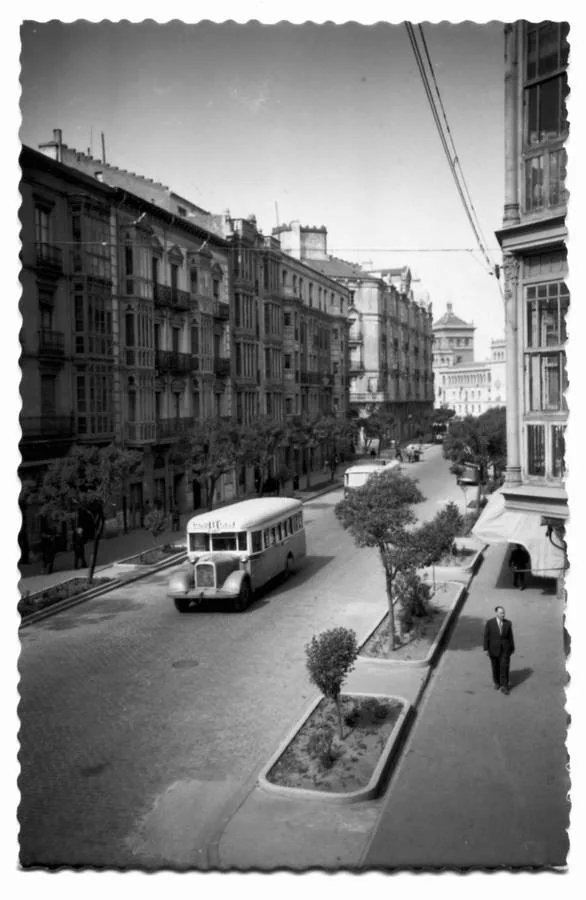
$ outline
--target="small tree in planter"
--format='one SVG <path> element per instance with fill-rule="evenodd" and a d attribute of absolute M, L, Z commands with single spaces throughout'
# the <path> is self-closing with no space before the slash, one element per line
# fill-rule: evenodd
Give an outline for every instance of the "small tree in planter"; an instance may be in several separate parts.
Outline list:
<path fill-rule="evenodd" d="M 414 567 L 400 572 L 395 580 L 394 587 L 395 596 L 400 600 L 400 608 L 399 615 L 403 630 L 408 632 L 412 629 L 415 618 L 423 619 L 429 616 L 430 612 L 429 604 L 431 595 L 431 588 L 418 575 Z"/>
<path fill-rule="evenodd" d="M 448 552 L 453 552 L 455 537 L 462 532 L 464 520 L 455 503 L 449 502 L 443 509 L 439 511 L 433 519 L 423 524 L 416 533 L 418 548 L 418 561 L 420 565 L 432 567 L 432 574 L 433 586 L 435 590 L 435 564 Z"/>
<path fill-rule="evenodd" d="M 157 537 L 166 529 L 167 518 L 162 508 L 153 507 L 145 516 L 144 523 L 145 528 L 151 533 L 154 542 L 156 542 Z"/>
<path fill-rule="evenodd" d="M 340 701 L 340 694 L 343 682 L 354 667 L 355 662 L 358 655 L 358 647 L 356 633 L 352 630 L 341 627 L 337 627 L 312 638 L 305 648 L 306 656 L 306 664 L 311 682 L 329 699 L 335 703 L 338 715 L 340 739 L 344 739 L 343 722 Z"/>
<path fill-rule="evenodd" d="M 411 507 L 424 499 L 414 479 L 394 469 L 373 474 L 363 486 L 349 492 L 346 498 L 336 505 L 335 513 L 344 528 L 350 531 L 357 546 L 377 547 L 385 573 L 389 620 L 389 653 L 395 649 L 394 580 L 401 570 L 412 567 L 419 551 L 416 532 L 410 532 L 407 527 L 416 523 L 416 517 Z"/>

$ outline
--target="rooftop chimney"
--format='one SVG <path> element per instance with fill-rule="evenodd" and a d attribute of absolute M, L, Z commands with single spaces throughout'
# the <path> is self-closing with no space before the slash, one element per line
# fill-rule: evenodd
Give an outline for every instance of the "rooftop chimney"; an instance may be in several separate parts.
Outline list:
<path fill-rule="evenodd" d="M 447 306 L 447 311 L 448 313 L 452 313 L 452 304 L 453 303 L 449 302 L 445 305 Z"/>

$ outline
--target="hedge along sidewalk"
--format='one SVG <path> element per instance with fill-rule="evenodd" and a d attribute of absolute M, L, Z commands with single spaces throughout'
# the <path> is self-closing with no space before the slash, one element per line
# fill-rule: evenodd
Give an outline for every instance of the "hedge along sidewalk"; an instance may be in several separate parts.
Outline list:
<path fill-rule="evenodd" d="M 96 578 L 109 578 L 108 583 L 96 585 L 83 590 L 72 596 L 49 605 L 43 609 L 29 614 L 23 617 L 19 627 L 25 627 L 78 604 L 105 594 L 120 587 L 149 576 L 161 570 L 174 566 L 186 558 L 186 549 L 185 542 L 180 540 L 176 542 L 177 546 L 182 545 L 182 549 L 176 554 L 155 565 L 132 562 L 143 553 L 161 548 L 162 544 L 152 544 L 152 538 L 148 545 L 142 550 L 122 559 L 108 563 L 96 568 L 95 574 Z M 48 584 L 35 590 L 27 590 L 26 583 L 33 580 L 38 583 L 41 579 L 38 575 L 28 579 L 21 579 L 18 586 L 21 597 L 33 598 L 83 576 L 78 571 L 62 573 L 65 577 L 46 576 Z M 316 485 L 308 496 L 298 497 L 304 505 L 314 499 L 340 488 L 341 484 L 339 480 L 325 484 Z"/>

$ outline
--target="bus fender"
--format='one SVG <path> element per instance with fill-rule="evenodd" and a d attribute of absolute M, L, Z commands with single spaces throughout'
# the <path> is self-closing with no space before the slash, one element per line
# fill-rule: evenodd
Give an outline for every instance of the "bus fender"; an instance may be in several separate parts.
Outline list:
<path fill-rule="evenodd" d="M 173 574 L 169 581 L 168 592 L 171 594 L 187 593 L 189 591 L 194 589 L 195 585 L 194 570 L 193 566 L 183 568 L 179 571 Z"/>
<path fill-rule="evenodd" d="M 231 593 L 229 594 L 238 594 L 243 580 L 246 578 L 250 579 L 249 573 L 243 569 L 235 569 L 226 579 L 222 587 L 223 590 Z"/>

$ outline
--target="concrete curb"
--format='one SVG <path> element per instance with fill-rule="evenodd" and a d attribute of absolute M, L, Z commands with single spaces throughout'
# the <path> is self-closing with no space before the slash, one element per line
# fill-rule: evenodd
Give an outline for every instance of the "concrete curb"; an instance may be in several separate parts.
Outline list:
<path fill-rule="evenodd" d="M 370 800 L 377 796 L 382 782 L 399 746 L 399 740 L 412 710 L 411 705 L 405 698 L 389 694 L 352 692 L 354 693 L 341 693 L 341 697 L 373 697 L 399 701 L 403 707 L 387 741 L 371 777 L 366 787 L 346 793 L 324 791 L 275 785 L 268 780 L 268 774 L 285 752 L 303 726 L 323 700 L 323 695 L 317 698 L 294 727 L 258 775 L 258 785 L 265 791 L 274 795 L 341 805 L 346 805 Z"/>
<path fill-rule="evenodd" d="M 19 626 L 21 629 L 77 605 L 100 596 L 118 588 L 134 582 L 154 573 L 176 565 L 185 558 L 186 550 L 153 566 L 143 566 L 144 571 L 134 572 L 126 576 L 111 579 L 107 584 L 89 589 L 79 594 L 63 600 L 51 605 L 46 608 L 30 614 L 23 618 Z M 63 582 L 59 582 L 56 587 L 74 579 L 68 579 Z M 41 590 L 30 596 L 40 595 L 45 592 Z M 111 568 L 118 563 L 112 563 L 105 568 Z"/>
<path fill-rule="evenodd" d="M 472 576 L 476 574 L 483 558 L 484 550 L 478 550 L 472 558 L 471 562 L 464 566 L 435 566 L 435 578 L 436 582 L 460 582 L 464 583 L 468 586 Z M 432 580 L 432 566 L 427 566 L 419 570 L 421 579 L 428 583 Z"/>
<path fill-rule="evenodd" d="M 457 585 L 459 589 L 452 603 L 446 613 L 437 635 L 426 657 L 420 660 L 405 660 L 374 657 L 359 654 L 359 658 L 373 664 L 396 669 L 422 668 L 430 667 L 433 663 L 446 631 L 459 610 L 462 599 L 466 594 L 468 585 L 452 581 L 443 583 Z M 359 647 L 362 648 L 379 627 L 388 614 L 386 610 Z"/>

